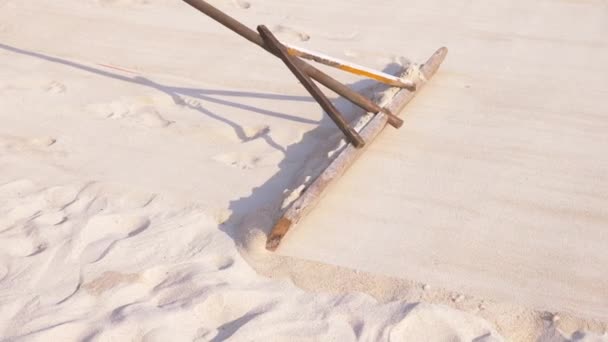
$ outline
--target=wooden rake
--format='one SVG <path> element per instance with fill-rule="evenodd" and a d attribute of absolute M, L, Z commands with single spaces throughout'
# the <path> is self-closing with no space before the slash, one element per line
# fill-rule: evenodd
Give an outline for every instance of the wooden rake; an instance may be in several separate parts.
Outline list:
<path fill-rule="evenodd" d="M 447 48 L 443 47 L 439 49 L 420 67 L 411 66 L 406 72 L 406 77 L 394 76 L 312 51 L 281 43 L 263 24 L 257 27 L 259 34 L 202 0 L 182 0 L 226 27 L 281 59 L 284 63 L 344 134 L 350 144 L 346 144 L 329 164 L 305 190 L 300 193 L 298 198 L 290 204 L 276 223 L 267 238 L 266 248 L 271 251 L 276 250 L 285 234 L 306 215 L 319 201 L 324 190 L 342 175 L 364 150 L 365 143 L 374 140 L 387 124 L 397 128 L 403 126 L 403 120 L 396 116 L 413 98 L 421 88 L 435 73 L 447 55 Z M 299 58 L 307 59 L 385 83 L 398 89 L 384 108 Z M 343 116 L 313 81 L 318 82 L 342 96 L 372 115 L 367 115 L 361 118 L 354 127 L 349 126 Z"/>

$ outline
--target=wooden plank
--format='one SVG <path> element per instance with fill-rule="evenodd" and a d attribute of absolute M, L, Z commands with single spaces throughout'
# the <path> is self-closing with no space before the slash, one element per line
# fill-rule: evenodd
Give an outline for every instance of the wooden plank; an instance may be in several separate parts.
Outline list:
<path fill-rule="evenodd" d="M 298 199 L 292 203 L 278 220 L 267 238 L 266 249 L 273 251 L 277 249 L 281 241 L 288 231 L 296 225 L 319 201 L 325 189 L 345 172 L 356 160 L 360 154 L 364 152 L 366 148 L 357 149 L 349 143 L 330 164 L 301 195 Z M 395 95 L 388 106 L 388 110 L 393 113 L 398 113 L 410 102 L 423 86 L 435 73 L 447 55 L 447 48 L 442 47 L 433 54 L 420 68 L 420 75 L 414 79 L 416 90 L 402 89 Z M 378 113 L 363 128 L 360 133 L 361 137 L 369 144 L 383 130 L 387 123 L 387 116 L 382 113 Z"/>

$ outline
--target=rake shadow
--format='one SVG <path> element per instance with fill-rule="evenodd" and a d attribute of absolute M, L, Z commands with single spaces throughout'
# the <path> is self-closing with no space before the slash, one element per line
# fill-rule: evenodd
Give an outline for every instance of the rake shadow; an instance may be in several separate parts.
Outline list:
<path fill-rule="evenodd" d="M 232 128 L 239 139 L 244 142 L 259 138 L 263 138 L 270 146 L 284 152 L 283 148 L 273 141 L 269 135 L 265 134 L 249 137 L 245 133 L 244 129 L 237 123 L 206 108 L 201 102 L 217 104 L 249 111 L 258 114 L 303 123 L 314 124 L 318 121 L 298 117 L 264 108 L 260 108 L 238 102 L 238 98 L 247 98 L 266 99 L 274 101 L 287 101 L 308 102 L 315 101 L 307 96 L 294 96 L 266 93 L 183 87 L 165 85 L 140 76 L 131 77 L 111 72 L 73 61 L 0 43 L 0 49 L 17 54 L 36 58 L 112 79 L 153 88 L 169 96 L 175 104 L 195 110 L 213 119 L 226 124 Z M 200 100 L 193 103 L 185 98 L 192 98 Z M 218 97 L 234 98 L 234 100 L 223 99 Z"/>
<path fill-rule="evenodd" d="M 334 149 L 342 138 L 342 134 L 327 115 L 323 115 L 322 119 L 316 127 L 304 134 L 300 141 L 286 147 L 285 156 L 278 166 L 279 170 L 264 183 L 253 188 L 249 196 L 231 201 L 229 208 L 232 213 L 228 220 L 221 225 L 220 229 L 227 233 L 234 240 L 237 245 L 247 248 L 249 243 L 249 233 L 253 230 L 260 230 L 267 236 L 272 227 L 284 210 L 282 207 L 285 196 L 296 190 L 301 191 L 299 187 L 304 183 L 308 184 L 318 176 L 331 162 L 328 153 Z M 372 99 L 388 88 L 372 80 L 363 80 L 347 85 L 351 88 Z M 362 115 L 364 111 L 342 98 L 332 101 L 338 110 L 350 121 Z M 392 63 L 385 67 L 383 71 L 389 73 L 396 74 L 404 68 L 396 63 Z"/>
<path fill-rule="evenodd" d="M 250 229 L 256 228 L 268 233 L 272 227 L 267 224 L 278 220 L 285 194 L 290 193 L 306 180 L 314 179 L 330 162 L 328 154 L 342 138 L 340 131 L 325 114 L 320 121 L 300 118 L 283 113 L 239 103 L 237 98 L 254 98 L 281 101 L 289 101 L 310 102 L 315 100 L 308 96 L 292 96 L 264 93 L 183 87 L 165 85 L 140 76 L 130 77 L 100 69 L 65 59 L 22 49 L 0 43 L 0 49 L 14 53 L 41 59 L 94 74 L 155 89 L 171 97 L 176 105 L 185 106 L 230 126 L 242 142 L 262 138 L 272 147 L 283 152 L 285 156 L 278 166 L 279 170 L 261 185 L 253 188 L 249 196 L 233 200 L 229 205 L 232 215 L 219 227 L 239 245 L 246 243 L 245 236 Z M 244 110 L 263 115 L 309 124 L 318 124 L 315 128 L 305 133 L 300 141 L 284 148 L 272 140 L 267 133 L 248 138 L 240 125 L 209 110 L 199 103 L 193 104 L 186 101 L 185 97 L 195 98 L 205 102 L 223 105 Z M 362 80 L 348 85 L 348 86 L 368 97 L 373 97 L 388 88 L 370 80 Z M 332 101 L 338 110 L 350 121 L 361 115 L 365 112 L 342 98 Z M 395 74 L 401 70 L 402 66 L 396 63 L 391 63 L 382 70 L 387 73 Z M 260 221 L 255 214 L 262 213 L 264 218 Z M 228 97 L 234 100 L 221 99 L 214 96 Z"/>

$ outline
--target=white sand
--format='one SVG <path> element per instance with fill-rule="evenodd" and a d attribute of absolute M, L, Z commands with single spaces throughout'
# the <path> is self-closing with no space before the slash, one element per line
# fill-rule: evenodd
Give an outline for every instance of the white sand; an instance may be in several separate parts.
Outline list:
<path fill-rule="evenodd" d="M 601 338 L 581 330 L 603 333 L 604 323 L 536 312 L 520 305 L 482 300 L 477 292 L 463 297 L 436 286 L 420 286 L 414 272 L 403 280 L 263 253 L 258 244 L 241 244 L 258 240 L 276 215 L 285 191 L 324 164 L 323 154 L 341 136 L 280 62 L 175 0 L 58 0 L 50 2 L 0 0 L 0 245 L 0 341 L 29 340 L 201 340 L 412 340 L 471 340 L 482 341 L 535 339 L 565 341 L 564 335 L 577 340 Z M 458 43 L 461 23 L 472 21 L 482 30 L 501 18 L 504 22 L 529 6 L 523 2 L 512 5 L 512 13 L 493 13 L 508 3 L 496 1 L 468 6 L 387 1 L 374 6 L 367 1 L 350 2 L 345 14 L 345 3 L 313 1 L 211 1 L 251 26 L 264 22 L 283 39 L 378 68 L 395 70 L 402 54 L 421 61 L 440 45 L 451 43 L 455 59 L 413 105 L 421 112 L 414 119 L 445 111 L 464 100 L 446 93 L 475 71 L 490 78 L 492 65 L 473 69 L 478 61 L 452 65 L 496 37 L 481 36 Z M 601 82 L 604 76 L 592 74 L 601 59 L 593 34 L 602 28 L 601 2 L 584 2 L 598 13 L 588 18 L 587 50 L 588 60 L 594 55 L 596 63 L 577 63 L 577 72 Z M 377 207 L 372 214 L 358 208 L 351 229 L 361 235 L 388 208 Z M 410 131 L 388 132 L 383 142 L 405 147 Z M 379 148 L 375 152 L 382 160 L 397 163 L 402 154 Z M 372 181 L 366 191 L 381 203 L 391 201 Z M 431 19 L 443 19 L 451 25 L 420 27 Z M 352 83 L 357 90 L 372 92 L 372 82 Z M 355 116 L 356 110 L 338 99 L 339 108 Z M 331 259 L 325 262 L 357 267 L 355 257 L 344 264 Z M 359 172 L 359 184 L 369 177 L 354 169 L 351 178 Z M 579 33 L 563 39 L 576 45 Z M 368 255 L 369 260 L 383 261 L 384 255 Z M 335 213 L 315 214 L 333 220 Z M 546 2 L 543 10 L 551 11 L 553 4 Z M 236 246 L 244 247 L 246 262 Z M 442 121 L 437 116 L 426 124 Z M 405 250 L 403 256 L 417 256 Z"/>
<path fill-rule="evenodd" d="M 279 253 L 376 273 L 416 280 L 449 289 L 496 300 L 517 302 L 539 310 L 562 311 L 585 317 L 608 320 L 608 105 L 608 42 L 608 10 L 596 2 L 542 2 L 508 1 L 495 3 L 497 9 L 508 13 L 495 16 L 493 23 L 485 23 L 488 13 L 467 13 L 467 20 L 449 20 L 446 13 L 438 13 L 434 29 L 442 31 L 441 38 L 431 33 L 430 38 L 453 48 L 439 75 L 404 112 L 408 122 L 401 131 L 388 130 L 364 155 L 310 216 L 284 240 Z M 576 18 L 564 27 L 564 19 Z"/>

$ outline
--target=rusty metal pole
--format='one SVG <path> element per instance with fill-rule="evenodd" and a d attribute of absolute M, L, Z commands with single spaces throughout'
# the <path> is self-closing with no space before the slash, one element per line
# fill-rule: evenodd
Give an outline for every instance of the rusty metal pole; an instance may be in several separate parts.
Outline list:
<path fill-rule="evenodd" d="M 290 70 L 302 84 L 310 94 L 318 103 L 350 141 L 356 148 L 360 148 L 364 146 L 365 142 L 357 132 L 351 127 L 348 124 L 344 118 L 337 109 L 327 98 L 316 85 L 294 62 L 297 57 L 290 56 L 285 46 L 281 44 L 266 26 L 261 25 L 256 28 L 267 45 L 275 54 L 278 54 L 281 59 Z"/>
<path fill-rule="evenodd" d="M 387 109 L 382 108 L 369 99 L 354 91 L 320 70 L 299 59 L 294 59 L 295 65 L 312 78 L 338 94 L 346 98 L 358 106 L 367 111 L 373 113 L 377 113 L 382 112 L 388 116 L 388 123 L 397 129 L 403 125 L 403 120 L 396 116 Z M 202 0 L 182 0 L 191 6 L 253 43 L 261 47 L 270 53 L 278 57 L 275 53 L 265 46 L 264 41 L 260 35 L 243 24 Z"/>

